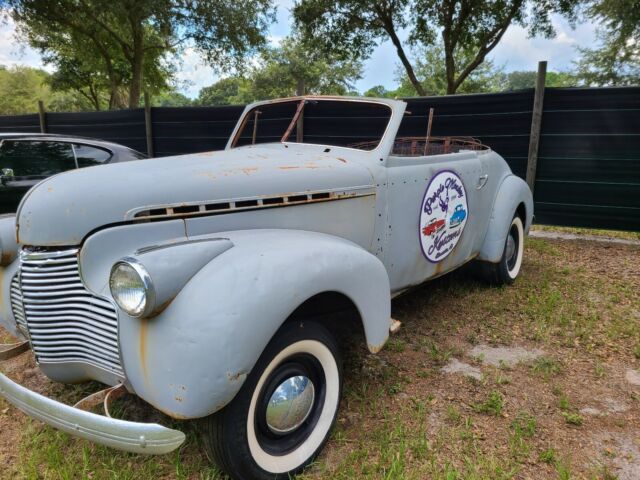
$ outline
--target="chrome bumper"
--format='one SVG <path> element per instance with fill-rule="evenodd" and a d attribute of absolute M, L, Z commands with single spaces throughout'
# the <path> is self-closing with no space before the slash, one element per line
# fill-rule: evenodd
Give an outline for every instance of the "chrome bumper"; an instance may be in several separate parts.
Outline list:
<path fill-rule="evenodd" d="M 123 451 L 146 454 L 164 454 L 172 451 L 179 447 L 185 440 L 185 433 L 170 429 L 157 424 L 149 424 L 124 421 L 88 412 L 63 404 L 31 391 L 0 374 L 0 395 L 26 414 L 68 434 Z"/>

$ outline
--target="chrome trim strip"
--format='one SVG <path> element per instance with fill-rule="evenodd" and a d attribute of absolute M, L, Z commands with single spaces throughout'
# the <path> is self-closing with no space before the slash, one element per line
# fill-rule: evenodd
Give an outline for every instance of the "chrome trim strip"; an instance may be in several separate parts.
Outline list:
<path fill-rule="evenodd" d="M 183 444 L 186 438 L 183 432 L 167 428 L 157 424 L 149 424 L 125 421 L 111 418 L 87 412 L 58 402 L 31 391 L 0 374 L 0 393 L 4 398 L 26 414 L 71 435 L 113 448 L 134 453 L 151 454 L 163 454 L 171 452 Z"/>
<path fill-rule="evenodd" d="M 346 198 L 350 198 L 375 195 L 375 185 L 361 185 L 346 188 L 328 189 L 278 194 L 272 194 L 248 197 L 241 197 L 200 201 L 169 204 L 148 205 L 132 209 L 126 212 L 124 216 L 125 221 L 163 218 L 173 218 L 203 215 L 214 215 L 266 208 L 274 208 L 290 206 L 294 206 L 338 200 Z M 151 210 L 170 210 L 184 207 L 199 207 L 198 212 L 170 213 L 162 215 L 135 216 L 140 213 Z M 213 210 L 205 210 L 205 205 L 229 204 L 229 208 Z M 257 201 L 257 205 L 242 207 L 236 207 L 237 202 Z M 270 199 L 286 199 L 283 203 L 275 204 L 264 204 L 264 201 Z M 312 195 L 328 194 L 332 197 L 320 199 L 313 199 Z M 307 197 L 303 200 L 288 201 L 290 197 L 302 197 Z"/>

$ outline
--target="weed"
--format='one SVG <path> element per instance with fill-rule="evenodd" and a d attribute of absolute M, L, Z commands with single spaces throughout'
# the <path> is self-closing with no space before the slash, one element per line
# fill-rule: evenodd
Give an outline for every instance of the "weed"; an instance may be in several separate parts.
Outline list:
<path fill-rule="evenodd" d="M 636 359 L 640 359 L 640 343 L 638 343 L 635 347 L 633 352 Z"/>
<path fill-rule="evenodd" d="M 558 400 L 558 404 L 559 408 L 563 411 L 569 411 L 573 409 L 573 408 L 569 400 L 566 396 L 562 395 Z"/>
<path fill-rule="evenodd" d="M 583 417 L 577 413 L 573 412 L 564 412 L 562 413 L 563 415 L 566 423 L 571 425 L 580 426 L 583 424 Z"/>
<path fill-rule="evenodd" d="M 537 426 L 537 422 L 534 416 L 527 412 L 519 412 L 514 420 L 511 425 L 511 428 L 518 434 L 526 438 L 531 438 L 534 436 Z"/>
<path fill-rule="evenodd" d="M 548 380 L 552 376 L 558 375 L 561 371 L 562 367 L 560 363 L 556 360 L 552 358 L 545 356 L 541 356 L 536 359 L 533 363 L 531 367 L 534 372 L 541 374 L 544 378 Z"/>
<path fill-rule="evenodd" d="M 473 405 L 473 408 L 476 412 L 481 413 L 490 414 L 496 416 L 500 416 L 504 405 L 504 399 L 501 393 L 495 390 L 494 390 L 484 402 L 477 403 Z"/>
<path fill-rule="evenodd" d="M 556 450 L 552 448 L 548 448 L 540 453 L 539 456 L 539 460 L 544 463 L 552 465 L 556 463 L 557 459 L 557 454 Z"/>
<path fill-rule="evenodd" d="M 454 406 L 450 404 L 447 408 L 446 417 L 447 422 L 452 423 L 450 424 L 456 425 L 460 423 L 461 421 L 461 414 L 459 410 Z"/>
<path fill-rule="evenodd" d="M 606 375 L 606 371 L 605 367 L 601 362 L 597 361 L 596 360 L 594 367 L 594 372 L 597 378 L 602 378 Z"/>
<path fill-rule="evenodd" d="M 401 353 L 405 351 L 406 347 L 407 346 L 405 341 L 400 338 L 392 338 L 385 345 L 387 350 L 396 353 Z"/>

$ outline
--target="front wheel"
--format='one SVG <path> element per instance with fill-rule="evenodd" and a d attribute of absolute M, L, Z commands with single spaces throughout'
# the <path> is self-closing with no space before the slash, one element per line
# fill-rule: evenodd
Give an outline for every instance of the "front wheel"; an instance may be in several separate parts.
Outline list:
<path fill-rule="evenodd" d="M 284 326 L 266 348 L 234 400 L 222 410 L 202 420 L 203 442 L 207 455 L 232 477 L 240 480 L 257 479 L 283 479 L 300 472 L 313 461 L 325 444 L 336 419 L 342 386 L 342 363 L 336 341 L 326 328 L 316 322 L 294 322 Z"/>
<path fill-rule="evenodd" d="M 486 264 L 484 273 L 486 278 L 492 283 L 499 285 L 508 284 L 512 284 L 519 274 L 522 264 L 524 248 L 524 229 L 522 219 L 516 214 L 512 220 L 505 242 L 502 256 L 499 262 L 495 264 Z"/>

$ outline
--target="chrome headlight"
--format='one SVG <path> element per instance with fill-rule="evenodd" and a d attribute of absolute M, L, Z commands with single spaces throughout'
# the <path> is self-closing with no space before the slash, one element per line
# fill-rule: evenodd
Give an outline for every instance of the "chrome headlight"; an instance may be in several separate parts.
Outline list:
<path fill-rule="evenodd" d="M 109 281 L 110 290 L 113 298 L 121 309 L 131 317 L 142 317 L 151 312 L 154 306 L 155 300 L 155 292 L 151 278 L 144 266 L 134 259 L 130 258 L 125 258 L 116 263 L 112 268 Z"/>

